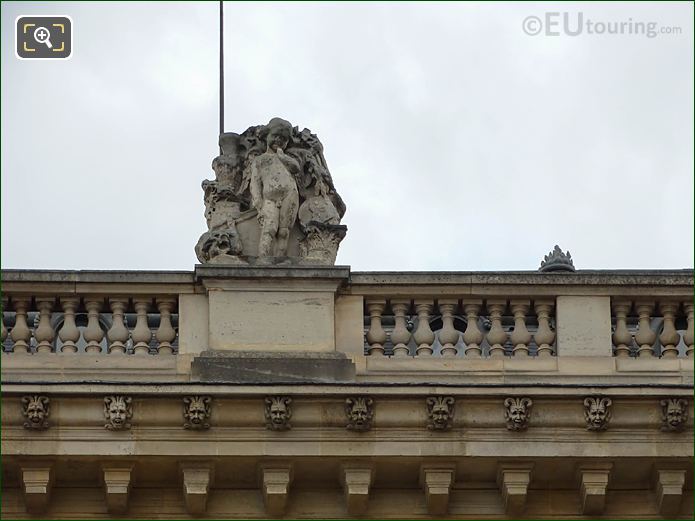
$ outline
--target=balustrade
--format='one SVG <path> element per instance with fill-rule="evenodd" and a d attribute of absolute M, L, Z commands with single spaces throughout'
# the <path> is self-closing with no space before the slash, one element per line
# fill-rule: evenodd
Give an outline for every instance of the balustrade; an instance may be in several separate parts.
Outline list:
<path fill-rule="evenodd" d="M 174 354 L 178 351 L 177 336 L 178 316 L 176 295 L 146 298 L 111 297 L 107 298 L 38 295 L 34 296 L 3 296 L 2 307 L 2 349 L 3 353 L 26 354 L 42 354 L 59 353 L 77 355 L 82 353 L 95 354 Z"/>
<path fill-rule="evenodd" d="M 666 299 L 657 302 L 652 300 L 616 298 L 612 302 L 612 315 L 614 356 L 621 358 L 633 357 L 644 358 L 667 358 L 692 357 L 693 349 L 693 305 L 691 301 L 679 302 L 678 300 Z"/>
<path fill-rule="evenodd" d="M 555 332 L 552 328 L 553 320 L 554 300 L 540 299 L 532 305 L 531 299 L 517 300 L 470 298 L 461 300 L 453 298 L 431 299 L 377 299 L 366 298 L 365 302 L 367 327 L 366 334 L 366 355 L 371 356 L 377 355 L 429 357 L 493 358 L 503 356 L 521 357 L 554 355 Z M 407 325 L 412 324 L 414 330 L 412 334 Z"/>

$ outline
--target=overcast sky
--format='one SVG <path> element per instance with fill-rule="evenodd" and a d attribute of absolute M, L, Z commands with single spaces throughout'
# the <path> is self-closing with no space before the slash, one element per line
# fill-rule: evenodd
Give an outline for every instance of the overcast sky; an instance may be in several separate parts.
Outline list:
<path fill-rule="evenodd" d="M 486 3 L 226 3 L 226 130 L 240 132 L 278 115 L 319 135 L 336 186 L 348 208 L 343 221 L 349 228 L 337 261 L 358 270 L 534 270 L 556 242 L 571 251 L 578 269 L 676 268 L 693 267 L 693 3 L 530 3 L 496 4 Z M 217 151 L 218 111 L 218 3 L 38 3 L 2 2 L 2 268 L 191 270 L 197 261 L 193 249 L 205 226 L 201 180 L 215 176 L 209 166 Z M 72 16 L 75 37 L 74 54 L 68 61 L 19 61 L 14 54 L 14 18 L 24 14 L 64 14 Z M 583 14 L 584 32 L 574 37 L 563 33 L 561 16 L 558 36 L 524 33 L 525 18 L 536 15 L 543 23 L 548 10 L 568 12 L 572 24 Z M 586 22 L 653 22 L 671 34 L 588 34 Z"/>

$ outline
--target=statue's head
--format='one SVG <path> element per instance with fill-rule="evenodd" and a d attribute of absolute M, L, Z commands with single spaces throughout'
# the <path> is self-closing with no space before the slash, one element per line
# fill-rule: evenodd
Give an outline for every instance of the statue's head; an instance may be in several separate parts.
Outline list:
<path fill-rule="evenodd" d="M 210 404 L 211 398 L 206 396 L 192 396 L 188 397 L 184 397 L 184 416 L 187 422 L 183 427 L 197 429 L 205 428 L 209 427 L 207 420 L 210 415 Z"/>
<path fill-rule="evenodd" d="M 611 398 L 589 397 L 584 400 L 585 410 L 585 417 L 587 424 L 587 428 L 591 430 L 602 430 L 606 428 L 610 419 L 611 413 L 610 408 L 612 404 Z"/>
<path fill-rule="evenodd" d="M 216 231 L 211 233 L 210 238 L 206 245 L 208 251 L 211 258 L 223 253 L 228 253 L 232 248 L 232 239 L 230 234 L 226 232 Z"/>
<path fill-rule="evenodd" d="M 130 405 L 132 400 L 130 397 L 118 396 L 105 397 L 105 415 L 110 424 L 113 429 L 120 429 L 128 427 L 128 420 L 132 415 Z"/>
<path fill-rule="evenodd" d="M 269 149 L 275 151 L 279 149 L 285 150 L 290 141 L 292 126 L 288 121 L 280 118 L 272 118 L 268 124 L 266 130 L 266 143 Z"/>
<path fill-rule="evenodd" d="M 514 430 L 522 430 L 527 426 L 530 415 L 530 409 L 532 402 L 530 398 L 507 398 L 504 403 L 506 410 L 505 415 L 509 429 Z"/>
<path fill-rule="evenodd" d="M 438 430 L 447 429 L 451 424 L 453 417 L 454 397 L 431 397 L 427 399 L 428 410 L 430 421 L 430 428 Z"/>
<path fill-rule="evenodd" d="M 283 430 L 289 428 L 289 420 L 291 416 L 291 412 L 290 408 L 291 398 L 280 396 L 266 398 L 266 418 L 268 422 L 268 427 L 274 430 Z"/>
<path fill-rule="evenodd" d="M 236 166 L 232 158 L 224 155 L 220 155 L 215 158 L 212 163 L 212 168 L 214 171 L 218 180 L 232 179 L 233 174 L 233 168 Z"/>
<path fill-rule="evenodd" d="M 285 403 L 281 401 L 276 401 L 271 404 L 270 409 L 270 415 L 272 423 L 279 425 L 285 423 L 287 416 L 287 407 Z"/>
<path fill-rule="evenodd" d="M 686 399 L 680 399 L 674 398 L 661 401 L 662 409 L 662 419 L 665 430 L 678 430 L 682 429 L 688 418 L 687 403 Z"/>
<path fill-rule="evenodd" d="M 371 408 L 373 401 L 371 398 L 357 397 L 346 399 L 346 413 L 348 417 L 349 423 L 348 427 L 357 430 L 368 430 L 371 426 L 371 421 L 373 417 L 373 412 Z"/>
<path fill-rule="evenodd" d="M 27 396 L 22 399 L 24 407 L 24 415 L 27 419 L 26 427 L 38 429 L 44 428 L 49 414 L 49 398 L 45 396 Z"/>

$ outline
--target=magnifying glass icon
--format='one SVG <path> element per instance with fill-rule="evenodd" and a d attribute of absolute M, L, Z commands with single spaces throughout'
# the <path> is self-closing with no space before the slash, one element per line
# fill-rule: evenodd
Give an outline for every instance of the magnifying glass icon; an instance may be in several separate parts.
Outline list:
<path fill-rule="evenodd" d="M 53 47 L 50 41 L 50 31 L 44 27 L 37 27 L 34 32 L 34 36 L 35 40 L 39 43 L 44 43 L 50 50 Z"/>

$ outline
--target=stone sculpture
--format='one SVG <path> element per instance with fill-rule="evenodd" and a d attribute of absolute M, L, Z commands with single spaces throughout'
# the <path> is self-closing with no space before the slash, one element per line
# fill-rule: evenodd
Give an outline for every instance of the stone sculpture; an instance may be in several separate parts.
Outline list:
<path fill-rule="evenodd" d="M 681 398 L 671 398 L 667 399 L 661 400 L 662 414 L 662 425 L 661 430 L 666 431 L 682 431 L 687 423 L 688 417 L 688 400 Z"/>
<path fill-rule="evenodd" d="M 334 265 L 339 244 L 348 230 L 340 221 L 345 212 L 345 205 L 336 191 L 323 154 L 323 147 L 318 138 L 307 129 L 300 131 L 282 118 L 274 118 L 266 125 L 251 127 L 241 134 L 225 133 L 220 136 L 221 155 L 213 160 L 214 181 L 203 180 L 205 213 L 208 229 L 200 238 L 195 249 L 201 263 L 229 264 L 311 264 Z"/>
<path fill-rule="evenodd" d="M 602 431 L 607 429 L 612 413 L 611 414 L 612 399 L 605 397 L 588 397 L 584 400 L 586 428 L 591 431 Z"/>
<path fill-rule="evenodd" d="M 50 412 L 50 400 L 47 396 L 35 395 L 28 395 L 21 398 L 23 416 L 28 420 L 23 425 L 25 429 L 43 430 L 49 427 L 48 419 Z"/>
<path fill-rule="evenodd" d="M 532 401 L 529 397 L 515 398 L 509 397 L 504 400 L 505 411 L 504 415 L 507 425 L 507 429 L 513 431 L 521 431 L 527 429 L 531 414 Z"/>
<path fill-rule="evenodd" d="M 131 425 L 128 420 L 132 418 L 133 414 L 132 405 L 132 398 L 127 396 L 117 395 L 104 397 L 104 413 L 107 423 L 104 425 L 107 430 L 126 430 L 130 429 Z"/>
<path fill-rule="evenodd" d="M 555 245 L 553 250 L 549 254 L 544 256 L 544 260 L 542 261 L 538 270 L 540 272 L 575 272 L 575 268 L 569 251 L 565 254 L 558 245 Z"/>
<path fill-rule="evenodd" d="M 183 398 L 184 410 L 183 414 L 185 422 L 183 426 L 185 429 L 198 430 L 208 429 L 211 425 L 208 423 L 211 413 L 211 409 L 210 405 L 212 400 L 211 396 L 187 396 Z"/>
<path fill-rule="evenodd" d="M 279 431 L 291 429 L 291 424 L 289 423 L 292 413 L 290 405 L 292 401 L 291 397 L 281 396 L 274 396 L 265 398 L 265 409 L 266 427 L 267 429 Z"/>
<path fill-rule="evenodd" d="M 350 397 L 346 399 L 345 406 L 346 415 L 348 420 L 346 427 L 348 430 L 363 431 L 367 431 L 371 429 L 374 412 L 373 411 L 373 401 L 371 398 L 361 397 Z"/>
<path fill-rule="evenodd" d="M 453 424 L 454 409 L 455 403 L 455 399 L 450 396 L 435 396 L 428 397 L 426 403 L 427 405 L 428 419 L 427 429 L 431 430 L 447 430 L 451 428 Z"/>

